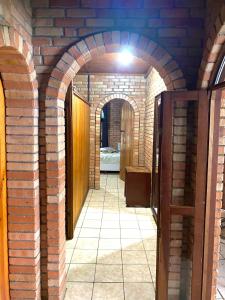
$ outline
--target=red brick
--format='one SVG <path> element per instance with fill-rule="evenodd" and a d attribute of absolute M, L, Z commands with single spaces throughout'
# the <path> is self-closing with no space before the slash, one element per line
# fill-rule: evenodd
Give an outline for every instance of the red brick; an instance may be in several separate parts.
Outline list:
<path fill-rule="evenodd" d="M 159 29 L 159 36 L 162 37 L 182 37 L 186 36 L 186 30 L 182 28 L 167 28 L 163 29 Z"/>
<path fill-rule="evenodd" d="M 105 19 L 107 18 L 103 19 L 104 18 L 100 19 L 101 18 L 97 19 L 87 19 L 86 22 L 86 26 L 89 27 L 110 27 L 114 25 L 114 20 L 112 19 Z"/>
<path fill-rule="evenodd" d="M 184 8 L 172 8 L 170 9 L 161 9 L 160 12 L 160 17 L 163 18 L 188 18 L 189 16 L 189 10 Z"/>
<path fill-rule="evenodd" d="M 33 22 L 34 26 L 38 27 L 49 26 L 53 26 L 53 19 L 45 18 L 41 19 L 34 19 Z"/>
<path fill-rule="evenodd" d="M 65 10 L 61 9 L 37 9 L 35 10 L 34 11 L 34 17 L 64 17 L 65 15 Z"/>
<path fill-rule="evenodd" d="M 78 7 L 80 2 L 79 0 L 50 0 L 49 2 L 49 6 L 52 7 Z"/>
<path fill-rule="evenodd" d="M 81 0 L 81 5 L 82 7 L 91 8 L 96 8 L 94 9 L 101 8 L 110 8 L 111 6 L 111 0 Z"/>
<path fill-rule="evenodd" d="M 58 17 L 55 21 L 55 25 L 59 27 L 80 27 L 84 25 L 84 19 L 80 18 L 64 18 L 58 19 Z"/>
<path fill-rule="evenodd" d="M 65 12 L 67 12 L 67 17 L 80 17 L 78 18 L 85 17 L 95 17 L 96 15 L 96 10 L 92 9 L 69 9 Z"/>
<path fill-rule="evenodd" d="M 63 34 L 63 30 L 60 28 L 52 27 L 48 28 L 50 27 L 38 27 L 40 28 L 35 28 L 35 34 L 41 36 L 62 36 Z"/>

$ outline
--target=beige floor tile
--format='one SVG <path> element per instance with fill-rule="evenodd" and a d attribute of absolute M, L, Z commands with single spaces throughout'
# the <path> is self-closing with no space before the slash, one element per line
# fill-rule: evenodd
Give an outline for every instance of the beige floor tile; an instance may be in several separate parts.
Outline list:
<path fill-rule="evenodd" d="M 98 264 L 96 265 L 95 282 L 123 282 L 122 267 L 122 265 L 114 265 Z"/>
<path fill-rule="evenodd" d="M 68 263 L 70 263 L 72 256 L 74 250 L 72 249 L 66 249 L 66 258 L 65 262 Z"/>
<path fill-rule="evenodd" d="M 154 266 L 156 265 L 156 251 L 151 251 L 147 250 L 146 253 L 147 258 L 148 262 L 149 265 Z"/>
<path fill-rule="evenodd" d="M 65 298 L 64 300 L 91 300 L 92 296 L 93 287 L 93 283 L 73 282 L 68 282 L 67 284 L 67 288 Z"/>
<path fill-rule="evenodd" d="M 98 238 L 100 233 L 100 229 L 92 228 L 88 228 L 82 227 L 79 235 L 80 238 Z"/>
<path fill-rule="evenodd" d="M 122 250 L 141 250 L 139 251 L 145 250 L 141 239 L 121 239 Z"/>
<path fill-rule="evenodd" d="M 143 229 L 142 228 L 141 233 L 142 238 L 146 239 L 144 238 L 152 239 L 156 239 L 157 235 L 157 234 L 156 230 L 147 229 Z"/>
<path fill-rule="evenodd" d="M 139 229 L 139 225 L 137 221 L 131 221 L 133 222 L 125 220 L 120 220 L 120 224 L 122 229 Z"/>
<path fill-rule="evenodd" d="M 153 282 L 156 282 L 156 266 L 149 265 L 151 275 Z"/>
<path fill-rule="evenodd" d="M 102 220 L 101 228 L 103 229 L 107 229 L 108 227 L 108 229 L 117 228 L 117 229 L 121 227 L 120 226 L 119 220 Z"/>
<path fill-rule="evenodd" d="M 148 265 L 123 265 L 124 282 L 152 282 L 152 280 L 150 272 Z"/>
<path fill-rule="evenodd" d="M 98 243 L 99 239 L 97 238 L 78 238 L 76 245 L 76 249 L 88 249 L 86 250 L 97 249 L 98 247 Z"/>
<path fill-rule="evenodd" d="M 143 239 L 143 242 L 145 250 L 155 250 L 156 252 L 156 239 Z"/>
<path fill-rule="evenodd" d="M 122 300 L 124 299 L 124 295 L 123 284 L 121 283 L 95 283 L 94 285 L 93 296 L 92 300 Z"/>
<path fill-rule="evenodd" d="M 90 202 L 88 207 L 91 208 L 99 208 L 103 207 L 104 203 L 103 201 L 94 201 Z"/>
<path fill-rule="evenodd" d="M 68 263 L 66 263 L 65 265 L 66 271 L 66 275 L 68 273 L 70 264 Z"/>
<path fill-rule="evenodd" d="M 76 227 L 74 231 L 74 238 L 78 237 L 81 229 L 82 228 L 77 226 L 79 225 L 76 225 Z M 83 221 L 82 220 L 82 222 L 83 222 Z M 81 223 L 81 225 L 82 225 L 82 224 Z"/>
<path fill-rule="evenodd" d="M 137 238 L 141 238 L 141 235 L 140 230 L 136 229 L 121 229 L 121 237 L 122 239 L 129 238 L 133 239 Z"/>
<path fill-rule="evenodd" d="M 139 225 L 141 229 L 149 229 L 147 230 L 151 229 L 155 229 L 153 227 L 153 224 L 151 220 L 150 219 L 148 220 L 139 220 Z"/>
<path fill-rule="evenodd" d="M 68 281 L 83 282 L 94 282 L 95 269 L 96 265 L 94 264 L 70 264 L 68 275 Z"/>
<path fill-rule="evenodd" d="M 97 229 L 101 227 L 101 220 L 87 220 L 85 219 L 83 223 L 82 229 L 83 228 L 97 228 Z"/>
<path fill-rule="evenodd" d="M 122 251 L 122 258 L 123 264 L 138 264 L 136 265 L 143 264 L 148 264 L 148 263 L 145 251 Z"/>
<path fill-rule="evenodd" d="M 75 249 L 72 258 L 71 263 L 96 263 L 97 257 L 97 250 L 89 250 L 79 249 Z"/>
<path fill-rule="evenodd" d="M 152 216 L 150 209 L 142 208 L 127 208 L 124 196 L 124 182 L 118 179 L 118 175 L 105 175 L 101 182 L 101 190 L 91 190 L 83 208 L 78 222 L 79 228 L 76 228 L 74 240 L 66 242 L 66 247 L 68 251 L 67 258 L 72 263 L 66 265 L 68 272 L 67 276 L 68 280 L 67 287 L 66 300 L 124 300 L 123 280 L 125 285 L 126 300 L 136 300 L 154 299 L 154 291 L 152 281 L 155 282 L 155 271 L 154 258 L 156 246 L 156 237 L 155 222 Z M 93 281 L 95 286 L 93 291 Z"/>
<path fill-rule="evenodd" d="M 75 237 L 71 240 L 67 240 L 66 243 L 66 249 L 71 249 L 75 248 L 76 243 L 77 241 L 77 237 Z"/>
<path fill-rule="evenodd" d="M 124 285 L 125 295 L 125 299 L 128 300 L 138 300 L 136 299 L 145 300 L 155 300 L 155 292 L 154 287 L 152 283 L 125 283 Z"/>
<path fill-rule="evenodd" d="M 97 261 L 98 264 L 122 264 L 122 260 L 121 258 L 122 254 L 120 250 L 98 250 L 98 254 Z"/>
<path fill-rule="evenodd" d="M 137 222 L 137 219 L 135 214 L 124 213 L 120 213 L 120 220 L 122 221 L 133 222 Z"/>
<path fill-rule="evenodd" d="M 119 214 L 117 213 L 105 213 L 104 211 L 102 220 L 105 220 L 103 221 L 108 220 L 115 221 L 119 221 Z"/>
<path fill-rule="evenodd" d="M 128 214 L 135 215 L 135 208 L 131 207 L 123 207 L 125 208 L 121 208 L 120 211 L 121 214 Z M 122 197 L 121 198 L 122 200 Z"/>
<path fill-rule="evenodd" d="M 105 201 L 104 204 L 104 208 L 115 208 L 119 209 L 119 206 L 118 201 L 108 200 L 109 201 Z"/>
<path fill-rule="evenodd" d="M 121 244 L 120 239 L 100 239 L 99 242 L 99 249 L 105 250 L 109 249 L 110 250 L 116 249 L 115 250 L 121 249 Z"/>
<path fill-rule="evenodd" d="M 95 212 L 89 212 L 91 213 L 87 213 L 85 219 L 87 220 L 88 219 L 97 220 L 101 220 L 102 218 L 102 214 L 100 211 L 99 213 Z"/>
<path fill-rule="evenodd" d="M 106 229 L 102 228 L 100 234 L 100 238 L 120 238 L 120 229 Z"/>

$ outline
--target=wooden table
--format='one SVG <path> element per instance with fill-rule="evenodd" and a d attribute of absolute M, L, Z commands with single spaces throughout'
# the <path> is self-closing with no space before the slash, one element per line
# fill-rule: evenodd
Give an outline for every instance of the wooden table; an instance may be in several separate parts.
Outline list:
<path fill-rule="evenodd" d="M 137 167 L 129 166 L 125 168 L 125 188 L 126 206 L 129 207 L 150 207 L 151 184 L 151 175 L 150 170 L 145 167 Z"/>

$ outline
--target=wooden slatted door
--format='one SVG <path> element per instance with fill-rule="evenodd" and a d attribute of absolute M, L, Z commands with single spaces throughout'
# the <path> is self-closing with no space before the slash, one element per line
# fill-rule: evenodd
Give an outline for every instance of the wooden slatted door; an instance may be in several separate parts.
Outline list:
<path fill-rule="evenodd" d="M 161 94 L 161 103 L 160 107 L 162 120 L 161 125 L 160 154 L 160 190 L 159 194 L 158 235 L 158 254 L 157 263 L 158 267 L 157 278 L 157 300 L 202 300 L 203 260 L 206 191 L 208 147 L 209 119 L 209 103 L 206 91 L 178 91 L 176 92 L 165 92 Z"/>
<path fill-rule="evenodd" d="M 90 137 L 90 107 L 88 103 L 76 95 L 72 94 L 71 86 L 67 94 L 66 105 L 66 117 L 67 121 L 66 132 L 66 160 L 67 164 L 66 181 L 66 231 L 68 240 L 73 238 L 74 230 L 89 188 L 89 163 L 90 155 L 89 151 Z"/>
<path fill-rule="evenodd" d="M 9 294 L 8 271 L 8 257 L 7 236 L 7 205 L 6 182 L 6 158 L 5 135 L 5 103 L 2 83 L 0 80 L 0 299 L 5 300 L 9 299 Z"/>

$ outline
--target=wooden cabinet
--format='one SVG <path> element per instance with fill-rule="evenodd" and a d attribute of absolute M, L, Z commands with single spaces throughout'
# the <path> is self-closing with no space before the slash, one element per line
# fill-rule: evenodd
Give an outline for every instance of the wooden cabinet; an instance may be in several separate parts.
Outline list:
<path fill-rule="evenodd" d="M 149 170 L 145 167 L 126 167 L 125 170 L 125 189 L 126 205 L 129 207 L 150 207 L 151 182 L 151 175 L 150 170 Z"/>
<path fill-rule="evenodd" d="M 129 103 L 125 101 L 122 107 L 121 118 L 121 146 L 120 167 L 120 179 L 124 181 L 125 179 L 125 167 L 128 166 L 132 166 L 133 160 L 133 130 L 134 114 L 133 109 Z"/>
<path fill-rule="evenodd" d="M 67 157 L 66 200 L 66 224 L 67 238 L 71 239 L 73 236 L 74 229 L 78 219 L 89 188 L 89 162 L 90 158 L 89 152 L 90 136 L 89 132 L 90 126 L 90 108 L 89 104 L 70 91 L 67 98 L 67 107 L 66 111 L 67 119 L 66 146 L 67 150 L 66 153 Z"/>

